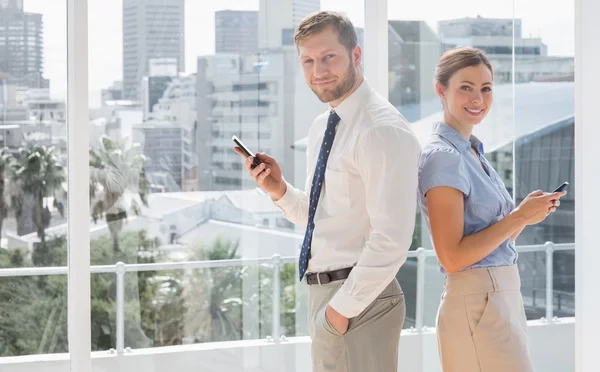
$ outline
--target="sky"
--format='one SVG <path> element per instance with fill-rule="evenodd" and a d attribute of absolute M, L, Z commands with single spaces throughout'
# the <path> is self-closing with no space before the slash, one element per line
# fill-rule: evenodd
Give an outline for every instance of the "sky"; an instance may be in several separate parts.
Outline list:
<path fill-rule="evenodd" d="M 437 21 L 449 19 L 481 16 L 487 18 L 522 18 L 523 37 L 541 37 L 543 42 L 547 44 L 549 55 L 570 56 L 574 54 L 574 0 L 554 0 L 550 7 L 547 0 L 452 0 L 388 0 L 388 19 L 401 20 L 425 20 L 435 31 Z M 88 30 L 90 106 L 99 106 L 100 90 L 111 85 L 113 81 L 122 80 L 122 0 L 88 0 L 89 26 Z M 24 0 L 25 11 L 43 14 L 44 25 L 44 77 L 51 79 L 51 93 L 54 98 L 66 98 L 66 61 L 67 57 L 66 0 Z M 185 0 L 185 23 L 186 73 L 195 73 L 196 56 L 214 54 L 214 12 L 218 10 L 258 10 L 259 0 Z M 345 12 L 357 26 L 364 26 L 364 0 L 321 0 L 321 8 Z"/>

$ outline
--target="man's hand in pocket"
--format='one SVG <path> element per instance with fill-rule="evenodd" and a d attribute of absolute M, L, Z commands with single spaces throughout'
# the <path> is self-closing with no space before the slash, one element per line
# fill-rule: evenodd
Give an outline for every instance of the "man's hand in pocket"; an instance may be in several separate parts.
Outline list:
<path fill-rule="evenodd" d="M 346 333 L 348 329 L 349 322 L 348 318 L 345 317 L 339 313 L 329 305 L 327 305 L 325 315 L 330 324 L 342 335 Z"/>

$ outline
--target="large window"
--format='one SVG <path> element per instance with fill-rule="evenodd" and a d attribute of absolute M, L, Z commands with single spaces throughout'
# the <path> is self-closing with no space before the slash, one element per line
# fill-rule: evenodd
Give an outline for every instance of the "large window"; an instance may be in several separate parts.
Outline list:
<path fill-rule="evenodd" d="M 89 95 L 89 117 L 67 124 L 67 108 L 82 107 L 76 96 L 67 103 L 67 88 L 77 84 L 67 78 L 67 40 L 78 28 L 67 29 L 67 0 L 0 0 L 0 29 L 0 371 L 34 370 L 63 371 L 73 349 L 66 321 L 83 315 L 67 306 L 68 270 L 74 251 L 89 249 L 91 280 L 91 346 L 94 369 L 114 371 L 179 369 L 186 371 L 310 371 L 310 345 L 308 337 L 307 286 L 297 281 L 297 257 L 305 231 L 289 222 L 244 170 L 241 158 L 232 151 L 231 135 L 237 135 L 251 150 L 267 152 L 281 163 L 287 181 L 303 189 L 306 176 L 306 137 L 315 117 L 326 110 L 304 81 L 293 39 L 294 27 L 308 14 L 323 8 L 346 12 L 354 23 L 365 55 L 386 53 L 371 47 L 387 41 L 387 73 L 381 80 L 384 60 L 370 59 L 363 70 L 370 83 L 406 117 L 422 144 L 428 139 L 433 122 L 441 119 L 441 105 L 433 86 L 433 71 L 442 52 L 456 46 L 473 46 L 484 50 L 494 65 L 495 99 L 492 111 L 476 132 L 485 144 L 486 153 L 518 204 L 532 190 L 550 191 L 565 180 L 571 184 L 559 211 L 535 227 L 527 227 L 517 242 L 527 319 L 574 316 L 574 31 L 573 0 L 560 0 L 550 7 L 542 0 L 457 1 L 309 0 L 88 0 L 88 80 L 83 79 Z M 425 224 L 418 210 L 410 256 L 397 275 L 406 296 L 407 315 L 402 336 L 400 360 L 409 371 L 437 371 L 435 340 L 431 332 L 444 283 Z M 73 200 L 72 184 L 89 195 L 89 233 L 90 245 L 68 245 L 69 225 L 80 220 L 67 218 L 68 201 Z M 89 146 L 89 176 L 81 177 L 81 165 L 67 163 L 68 151 L 80 140 Z M 532 341 L 536 357 L 553 353 L 560 343 L 545 344 L 535 330 Z M 68 139 L 68 128 L 89 125 L 89 138 Z M 573 363 L 553 356 L 557 372 Z M 38 31 L 17 37 L 14 30 L 34 29 Z M 565 339 L 563 332 L 551 339 Z"/>
<path fill-rule="evenodd" d="M 449 3 L 429 0 L 407 8 L 402 2 L 388 2 L 388 41 L 389 99 L 408 120 L 422 143 L 430 137 L 432 124 L 443 119 L 441 102 L 434 90 L 433 76 L 436 65 L 442 53 L 451 48 L 465 46 L 480 48 L 488 55 L 494 70 L 494 101 L 492 111 L 474 131 L 484 144 L 487 158 L 495 167 L 518 205 L 528 193 L 538 189 L 550 192 L 564 181 L 574 182 L 574 57 L 574 38 L 562 37 L 573 33 L 573 1 L 563 1 L 550 14 L 539 14 L 541 3 L 521 0 L 484 3 L 467 0 Z M 560 210 L 540 224 L 526 228 L 517 241 L 517 245 L 525 249 L 520 253 L 519 266 L 523 282 L 523 294 L 528 319 L 539 319 L 549 315 L 574 316 L 574 192 L 571 184 L 570 192 L 562 202 Z M 438 261 L 429 255 L 425 260 L 425 283 L 419 292 L 417 281 L 417 258 L 410 259 L 397 276 L 408 295 L 407 304 L 422 301 L 423 314 L 413 306 L 408 308 L 407 326 L 415 325 L 433 327 L 444 282 L 443 276 L 437 271 Z M 418 210 L 413 249 L 423 247 L 431 249 L 431 238 Z M 552 276 L 548 277 L 546 262 L 553 262 Z M 552 296 L 546 291 L 548 278 L 553 285 Z M 555 302 L 550 312 L 545 305 L 549 299 Z"/>
<path fill-rule="evenodd" d="M 12 3 L 0 11 L 2 22 L 13 26 L 0 29 L 0 39 L 5 39 L 9 29 L 24 30 L 27 26 L 28 20 L 43 16 L 46 26 L 45 47 L 37 43 L 35 38 L 22 38 L 23 42 L 10 48 L 10 52 L 4 47 L 0 51 L 0 269 L 15 269 L 21 274 L 0 277 L 0 358 L 19 355 L 68 353 L 67 332 L 67 279 L 65 275 L 49 275 L 52 267 L 67 265 L 67 249 L 66 232 L 67 224 L 67 152 L 65 106 L 67 85 L 66 74 L 67 54 L 66 41 L 67 29 L 65 21 L 66 1 L 56 1 L 51 4 L 42 0 L 28 0 L 24 9 L 14 8 Z M 32 54 L 45 57 L 46 64 L 29 62 Z"/>
<path fill-rule="evenodd" d="M 575 242 L 575 149 L 574 136 L 575 114 L 574 69 L 574 1 L 561 1 L 541 16 L 538 11 L 543 2 L 519 0 L 515 3 L 515 30 L 520 30 L 520 37 L 515 37 L 515 46 L 537 46 L 541 51 L 539 55 L 516 55 L 514 61 L 514 139 L 498 149 L 498 166 L 507 174 L 513 174 L 514 196 L 518 204 L 529 192 L 538 189 L 552 191 L 565 180 L 570 183 L 568 194 L 562 199 L 560 209 L 540 224 L 527 228 L 516 242 L 521 245 L 539 245 L 548 242 L 554 243 L 541 252 L 523 253 L 518 261 L 523 283 L 522 290 L 529 319 L 551 316 L 575 316 L 575 249 L 559 250 Z M 512 162 L 508 155 L 508 146 L 512 146 L 513 157 Z M 547 274 L 552 272 L 552 281 L 547 281 Z M 549 291 L 553 297 L 546 296 Z"/>
<path fill-rule="evenodd" d="M 307 335 L 305 288 L 297 286 L 296 258 L 303 232 L 285 220 L 280 210 L 257 187 L 242 166 L 242 159 L 232 151 L 231 135 L 236 135 L 254 151 L 264 151 L 275 157 L 283 167 L 287 181 L 303 188 L 307 170 L 303 151 L 294 150 L 294 144 L 305 137 L 314 118 L 326 109 L 304 83 L 292 36 L 295 26 L 307 15 L 328 6 L 325 1 L 311 0 L 228 1 L 222 4 L 190 1 L 90 0 L 90 11 L 98 11 L 90 22 L 90 117 L 95 126 L 91 138 L 90 181 L 93 228 L 91 248 L 92 265 L 110 265 L 110 272 L 92 275 L 92 346 L 95 351 L 132 349 L 241 340 L 260 340 Z M 330 5 L 349 14 L 356 23 L 363 44 L 363 6 L 361 0 L 348 3 L 334 2 Z M 122 16 L 122 26 L 106 30 L 115 13 Z M 230 260 L 226 266 L 216 260 Z"/>

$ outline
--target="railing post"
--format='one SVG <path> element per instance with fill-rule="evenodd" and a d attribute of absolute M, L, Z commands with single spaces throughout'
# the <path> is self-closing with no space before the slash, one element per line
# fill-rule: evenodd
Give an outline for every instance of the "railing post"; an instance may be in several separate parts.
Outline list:
<path fill-rule="evenodd" d="M 124 262 L 118 262 L 116 265 L 116 272 L 115 270 L 116 278 L 116 340 L 117 354 L 122 355 L 124 351 L 124 278 L 126 270 Z"/>
<path fill-rule="evenodd" d="M 281 313 L 280 309 L 281 299 L 281 276 L 280 278 L 281 271 L 282 257 L 276 253 L 272 258 L 273 262 L 273 275 L 274 273 L 272 291 L 273 289 L 272 298 L 272 336 L 273 340 L 276 344 L 280 343 L 280 317 Z"/>
<path fill-rule="evenodd" d="M 553 319 L 553 306 L 554 308 L 553 299 L 553 261 L 554 247 L 554 243 L 550 242 L 545 242 L 546 260 L 546 320 L 550 323 Z"/>
<path fill-rule="evenodd" d="M 423 247 L 416 249 L 417 255 L 417 279 L 416 302 L 415 323 L 415 327 L 417 332 L 422 332 L 423 328 L 424 306 L 425 280 L 425 269 L 426 251 Z"/>

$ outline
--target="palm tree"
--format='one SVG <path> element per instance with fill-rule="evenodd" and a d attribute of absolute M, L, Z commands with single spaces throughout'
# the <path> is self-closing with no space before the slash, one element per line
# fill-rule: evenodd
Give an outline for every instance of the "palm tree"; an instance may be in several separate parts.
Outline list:
<path fill-rule="evenodd" d="M 8 215 L 9 205 L 6 201 L 5 197 L 6 185 L 6 177 L 13 160 L 12 154 L 8 151 L 7 148 L 0 149 L 0 238 L 4 220 Z"/>
<path fill-rule="evenodd" d="M 11 167 L 11 176 L 15 186 L 11 196 L 12 204 L 20 225 L 24 222 L 21 217 L 30 215 L 40 241 L 40 247 L 44 248 L 46 244 L 46 236 L 45 231 L 50 225 L 52 215 L 49 206 L 49 198 L 53 197 L 53 205 L 64 217 L 64 206 L 55 197 L 55 191 L 60 190 L 65 179 L 64 171 L 54 147 L 37 146 L 20 149 L 19 153 L 15 156 L 15 160 Z"/>
<path fill-rule="evenodd" d="M 123 222 L 128 216 L 128 210 L 137 215 L 141 215 L 141 207 L 136 197 L 145 206 L 147 206 L 147 196 L 149 188 L 149 183 L 144 172 L 144 167 L 146 159 L 143 154 L 139 154 L 139 143 L 127 149 L 123 144 L 104 136 L 100 138 L 98 149 L 90 149 L 90 182 L 89 189 L 92 206 L 92 217 L 95 223 L 104 216 L 113 240 L 113 249 L 115 256 L 120 252 L 118 238 L 123 226 Z"/>
<path fill-rule="evenodd" d="M 196 270 L 185 277 L 183 292 L 187 309 L 185 316 L 186 335 L 193 337 L 196 342 L 208 342 L 234 340 L 242 339 L 242 279 L 245 274 L 245 268 L 235 267 L 219 267 L 217 268 Z M 239 258 L 237 252 L 239 243 L 223 240 L 218 237 L 210 247 L 200 246 L 192 250 L 191 260 L 222 260 Z"/>

